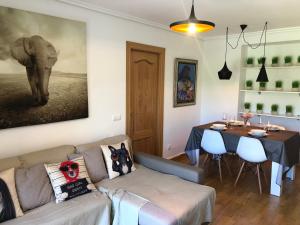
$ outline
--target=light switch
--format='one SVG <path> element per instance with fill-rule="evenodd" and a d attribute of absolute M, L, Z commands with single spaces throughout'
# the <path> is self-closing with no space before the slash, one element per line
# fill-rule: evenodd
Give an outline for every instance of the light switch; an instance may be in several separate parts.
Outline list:
<path fill-rule="evenodd" d="M 112 116 L 112 120 L 115 121 L 120 121 L 121 119 L 121 115 L 120 114 L 116 114 Z"/>

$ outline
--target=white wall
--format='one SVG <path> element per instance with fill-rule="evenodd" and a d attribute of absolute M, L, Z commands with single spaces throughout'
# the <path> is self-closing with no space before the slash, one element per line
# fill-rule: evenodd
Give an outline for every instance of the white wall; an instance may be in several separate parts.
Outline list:
<path fill-rule="evenodd" d="M 219 80 L 217 72 L 223 67 L 224 62 L 225 40 L 225 36 L 210 38 L 204 40 L 203 45 L 204 52 L 202 70 L 200 71 L 202 75 L 201 90 L 201 123 L 204 123 L 222 119 L 223 113 L 226 113 L 230 115 L 236 115 L 238 111 L 238 100 L 240 76 L 241 54 L 241 46 L 243 43 L 241 40 L 240 45 L 236 50 L 231 50 L 229 47 L 227 58 L 227 64 L 229 68 L 233 73 L 231 80 L 227 81 Z M 267 34 L 267 42 L 276 42 L 283 41 L 300 40 L 300 27 L 296 28 L 290 28 L 273 30 L 269 30 Z M 249 43 L 258 43 L 261 33 L 257 32 L 258 33 L 248 33 L 245 38 L 251 42 Z M 300 124 L 296 121 L 281 120 L 280 123 L 286 123 L 287 126 L 295 130 L 299 130 Z M 236 43 L 237 38 L 236 34 L 229 37 L 229 40 L 232 44 Z M 269 119 L 274 123 L 279 121 Z M 268 46 L 265 51 L 268 55 Z M 289 52 L 285 53 L 289 55 Z M 280 77 L 276 78 L 280 80 Z"/>
<path fill-rule="evenodd" d="M 63 144 L 78 144 L 93 141 L 103 137 L 125 133 L 125 113 L 126 41 L 130 41 L 153 45 L 166 48 L 164 114 L 164 157 L 170 157 L 183 152 L 189 133 L 192 127 L 200 122 L 200 107 L 201 97 L 199 87 L 197 95 L 197 105 L 179 108 L 172 108 L 173 90 L 173 81 L 174 59 L 178 57 L 196 59 L 201 60 L 201 47 L 199 41 L 193 38 L 180 35 L 167 31 L 137 23 L 102 14 L 84 9 L 71 6 L 51 0 L 0 0 L 0 5 L 12 7 L 87 22 L 87 51 L 89 106 L 89 118 L 79 120 L 26 127 L 0 130 L 0 158 L 7 157 Z M 112 114 L 121 114 L 121 121 L 112 122 Z M 201 76 L 205 75 L 199 72 L 198 87 L 201 83 Z M 166 151 L 168 144 L 172 145 L 171 151 Z M 214 80 L 211 85 L 217 85 Z M 208 99 L 203 98 L 206 104 Z M 205 81 L 210 83 L 209 79 Z"/>

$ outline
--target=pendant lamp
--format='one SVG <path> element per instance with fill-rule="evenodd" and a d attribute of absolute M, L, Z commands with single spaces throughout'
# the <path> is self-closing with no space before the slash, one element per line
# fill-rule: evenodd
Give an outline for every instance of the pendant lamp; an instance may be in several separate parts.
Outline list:
<path fill-rule="evenodd" d="M 227 66 L 226 60 L 227 58 L 227 54 L 228 32 L 228 28 L 227 26 L 226 35 L 225 56 L 225 62 L 223 67 L 218 73 L 219 79 L 222 80 L 230 80 L 232 73 L 233 72 L 229 70 Z"/>
<path fill-rule="evenodd" d="M 206 32 L 214 29 L 215 25 L 213 22 L 202 20 L 198 20 L 195 15 L 194 6 L 194 0 L 193 1 L 191 11 L 189 18 L 186 20 L 174 22 L 175 23 L 170 24 L 170 29 L 177 32 L 186 33 L 191 33 Z"/>

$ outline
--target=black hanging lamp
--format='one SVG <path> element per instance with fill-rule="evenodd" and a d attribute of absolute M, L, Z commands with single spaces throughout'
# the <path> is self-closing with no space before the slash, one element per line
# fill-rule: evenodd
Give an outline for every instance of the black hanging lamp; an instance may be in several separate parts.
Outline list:
<path fill-rule="evenodd" d="M 266 22 L 264 27 L 260 38 L 260 42 L 257 44 L 251 44 L 246 40 L 245 36 L 245 32 L 244 32 L 248 25 L 244 24 L 240 25 L 242 31 L 241 32 L 235 45 L 234 47 L 229 41 L 228 43 L 228 28 L 227 26 L 226 33 L 226 43 L 225 58 L 225 62 L 223 67 L 218 73 L 219 79 L 224 80 L 229 80 L 231 77 L 232 73 L 228 68 L 226 63 L 227 55 L 227 50 L 228 44 L 232 49 L 236 49 L 238 47 L 240 39 L 243 38 L 243 41 L 252 49 L 256 49 L 262 45 L 262 40 L 263 36 L 265 37 L 264 44 L 264 56 L 262 59 L 262 66 L 259 73 L 256 81 L 259 82 L 269 82 L 265 66 L 265 60 L 266 62 L 265 53 L 266 44 L 267 26 L 267 22 Z"/>
<path fill-rule="evenodd" d="M 266 39 L 267 24 L 266 22 L 265 27 L 265 34 L 264 49 L 264 55 L 262 59 L 262 66 L 260 70 L 259 74 L 256 81 L 259 82 L 269 82 L 265 66 L 266 57 L 265 56 Z"/>
<path fill-rule="evenodd" d="M 202 20 L 198 20 L 195 15 L 194 6 L 194 0 L 193 0 L 192 5 L 191 12 L 189 18 L 186 20 L 181 21 L 177 21 L 171 24 L 170 25 L 170 29 L 177 32 L 185 33 L 189 33 L 206 32 L 214 29 L 215 25 L 213 22 Z"/>
<path fill-rule="evenodd" d="M 227 26 L 226 35 L 226 40 L 225 55 L 225 62 L 223 67 L 218 73 L 219 79 L 222 80 L 230 80 L 230 79 L 232 75 L 232 71 L 231 71 L 228 69 L 226 61 L 227 57 L 227 53 L 228 37 L 228 28 Z"/>

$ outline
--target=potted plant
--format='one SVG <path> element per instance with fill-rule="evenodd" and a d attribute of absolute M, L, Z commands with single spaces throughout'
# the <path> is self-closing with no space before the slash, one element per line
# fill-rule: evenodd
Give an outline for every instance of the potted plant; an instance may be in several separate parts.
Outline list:
<path fill-rule="evenodd" d="M 292 64 L 292 56 L 285 56 L 284 61 L 286 66 L 291 66 Z"/>
<path fill-rule="evenodd" d="M 259 85 L 259 90 L 264 91 L 262 90 L 266 90 L 266 82 L 260 82 Z"/>
<path fill-rule="evenodd" d="M 252 57 L 248 57 L 250 58 L 247 58 L 246 62 L 247 66 L 254 66 L 254 58 Z"/>
<path fill-rule="evenodd" d="M 283 90 L 282 85 L 283 87 L 283 82 L 281 81 L 277 81 L 276 80 L 275 85 L 277 91 L 282 91 Z"/>
<path fill-rule="evenodd" d="M 257 103 L 256 108 L 257 113 L 259 114 L 263 114 L 263 106 L 265 106 L 261 103 Z"/>
<path fill-rule="evenodd" d="M 244 104 L 244 111 L 245 113 L 249 113 L 250 112 L 251 104 L 252 103 L 246 102 Z"/>
<path fill-rule="evenodd" d="M 279 107 L 278 104 L 275 104 L 271 105 L 271 114 L 276 115 L 278 115 L 278 111 Z"/>
<path fill-rule="evenodd" d="M 300 65 L 300 56 L 298 56 L 297 60 L 297 64 Z"/>
<path fill-rule="evenodd" d="M 291 116 L 289 117 L 293 116 L 293 106 L 291 105 L 287 105 L 286 108 L 286 116 Z"/>
<path fill-rule="evenodd" d="M 292 84 L 292 91 L 299 92 L 300 90 L 299 85 L 300 87 L 300 82 L 298 81 L 293 81 Z"/>
<path fill-rule="evenodd" d="M 279 66 L 279 58 L 280 57 L 276 56 L 272 58 L 272 66 Z"/>
<path fill-rule="evenodd" d="M 261 57 L 259 58 L 258 59 L 258 63 L 259 65 L 263 64 L 264 59 L 266 62 L 266 58 L 265 57 Z"/>
<path fill-rule="evenodd" d="M 252 90 L 253 88 L 253 81 L 251 80 L 247 80 L 246 83 L 246 89 L 248 90 Z"/>

